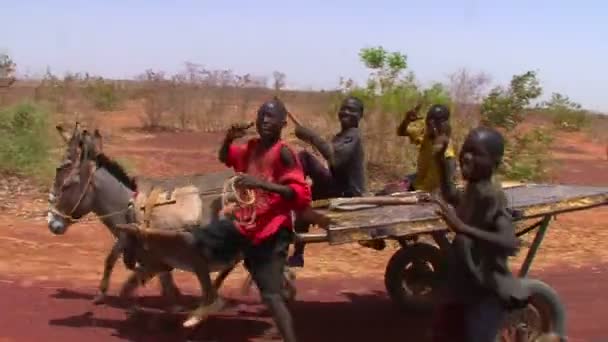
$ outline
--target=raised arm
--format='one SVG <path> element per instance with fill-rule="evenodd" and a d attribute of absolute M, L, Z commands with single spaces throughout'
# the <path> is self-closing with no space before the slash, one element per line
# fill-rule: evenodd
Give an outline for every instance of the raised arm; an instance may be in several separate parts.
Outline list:
<path fill-rule="evenodd" d="M 397 130 L 397 136 L 409 136 L 413 143 L 417 143 L 418 137 L 412 135 L 410 124 L 415 121 L 422 119 L 418 116 L 421 106 L 419 103 L 416 107 L 407 112 L 405 117 L 398 127 Z"/>
<path fill-rule="evenodd" d="M 227 165 L 230 163 L 229 159 L 230 151 L 233 141 L 242 137 L 245 135 L 247 129 L 253 126 L 253 123 L 247 123 L 243 124 L 235 124 L 231 126 L 227 132 L 221 147 L 219 151 L 218 156 L 219 161 Z"/>
<path fill-rule="evenodd" d="M 453 153 L 447 153 L 448 150 L 449 138 L 446 134 L 437 138 L 435 142 L 435 157 L 439 172 L 440 188 L 443 198 L 449 203 L 455 206 L 459 203 L 461 195 L 454 182 L 456 166 L 455 158 L 453 157 Z"/>
<path fill-rule="evenodd" d="M 298 138 L 303 141 L 311 145 L 327 160 L 330 165 L 332 165 L 334 161 L 334 152 L 332 149 L 331 144 L 326 141 L 319 135 L 313 130 L 304 126 L 300 125 L 296 125 L 295 133 Z"/>

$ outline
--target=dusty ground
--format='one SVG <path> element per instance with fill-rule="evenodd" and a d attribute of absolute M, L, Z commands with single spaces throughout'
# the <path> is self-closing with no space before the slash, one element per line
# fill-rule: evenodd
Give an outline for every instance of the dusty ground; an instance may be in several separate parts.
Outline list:
<path fill-rule="evenodd" d="M 236 289 L 245 275 L 242 269 L 228 280 L 226 294 L 235 300 L 235 305 L 220 316 L 214 317 L 198 330 L 186 332 L 176 329 L 179 317 L 163 315 L 154 310 L 130 319 L 115 301 L 108 306 L 93 306 L 90 302 L 101 274 L 103 260 L 112 242 L 109 234 L 104 227 L 93 221 L 74 225 L 65 236 L 58 237 L 50 234 L 44 221 L 45 195 L 26 189 L 11 197 L 10 203 L 0 206 L 0 292 L 0 341 L 30 341 L 53 338 L 58 341 L 107 341 L 123 339 L 136 341 L 177 340 L 229 341 L 266 340 L 273 334 L 267 315 L 258 304 L 256 294 L 242 296 Z M 293 308 L 301 341 L 349 340 L 354 341 L 368 341 L 375 338 L 385 341 L 417 341 L 422 338 L 427 322 L 425 317 L 407 317 L 395 312 L 384 293 L 382 276 L 387 262 L 394 249 L 377 252 L 354 245 L 337 246 L 313 245 L 307 251 L 306 268 L 298 273 L 298 299 Z M 556 288 L 567 304 L 571 341 L 593 341 L 601 338 L 608 339 L 608 327 L 599 323 L 608 312 L 608 300 L 602 290 L 608 279 L 608 208 L 603 208 L 561 216 L 553 223 L 532 269 L 532 276 L 540 278 Z M 172 133 L 144 134 L 131 128 L 139 124 L 136 117 L 119 113 L 105 116 L 102 123 L 106 153 L 119 159 L 127 157 L 142 174 L 162 176 L 177 174 L 221 170 L 214 155 L 221 135 L 197 133 Z M 561 134 L 556 138 L 553 154 L 557 161 L 556 180 L 561 183 L 608 185 L 608 164 L 605 147 L 590 142 L 585 136 L 576 134 Z M 177 273 L 178 284 L 186 293 L 195 294 L 198 289 L 192 275 Z M 143 304 L 152 307 L 159 305 L 157 286 L 153 284 L 143 291 Z M 120 261 L 116 268 L 111 291 L 115 290 L 126 274 Z M 521 262 L 522 256 L 513 262 Z"/>

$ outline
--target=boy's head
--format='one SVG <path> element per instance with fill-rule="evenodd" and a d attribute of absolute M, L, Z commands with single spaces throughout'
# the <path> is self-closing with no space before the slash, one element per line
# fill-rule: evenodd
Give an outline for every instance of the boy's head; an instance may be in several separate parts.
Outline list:
<path fill-rule="evenodd" d="M 462 146 L 459 157 L 460 161 L 461 171 L 464 179 L 468 181 L 477 181 L 491 178 L 494 172 L 502 160 L 504 153 L 504 138 L 499 132 L 491 128 L 485 127 L 477 127 L 469 132 Z"/>
<path fill-rule="evenodd" d="M 287 123 L 286 119 L 287 117 L 287 110 L 282 101 L 281 101 L 276 97 L 262 104 L 258 110 L 256 121 L 256 129 L 262 140 L 269 142 L 275 141 L 280 138 L 282 129 Z"/>
<path fill-rule="evenodd" d="M 363 115 L 364 111 L 364 107 L 363 103 L 360 99 L 350 96 L 342 101 L 338 114 L 338 117 L 342 127 L 342 129 L 357 127 Z"/>
<path fill-rule="evenodd" d="M 450 113 L 448 107 L 440 104 L 436 104 L 431 106 L 427 113 L 425 122 L 426 126 L 426 132 L 430 138 L 434 138 L 441 134 L 446 134 L 449 127 L 449 123 Z"/>

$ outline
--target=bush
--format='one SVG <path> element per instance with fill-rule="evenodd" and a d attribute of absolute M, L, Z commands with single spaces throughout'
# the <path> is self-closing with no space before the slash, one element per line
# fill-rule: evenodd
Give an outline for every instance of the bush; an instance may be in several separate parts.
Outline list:
<path fill-rule="evenodd" d="M 52 174 L 52 164 L 48 156 L 53 144 L 48 127 L 48 113 L 38 105 L 26 102 L 0 111 L 0 171 L 33 176 L 45 179 Z"/>
<path fill-rule="evenodd" d="M 103 111 L 110 111 L 118 109 L 121 101 L 120 91 L 116 85 L 107 81 L 100 77 L 91 81 L 86 85 L 85 92 L 86 96 L 96 109 Z"/>
<path fill-rule="evenodd" d="M 570 131 L 578 131 L 588 125 L 590 120 L 588 113 L 584 110 L 583 110 L 581 105 L 575 102 L 571 101 L 568 97 L 558 93 L 553 93 L 550 100 L 545 102 L 541 108 L 552 116 L 554 125 L 559 129 Z"/>
<path fill-rule="evenodd" d="M 550 158 L 547 152 L 553 140 L 551 132 L 548 128 L 538 127 L 529 132 L 510 135 L 506 145 L 504 160 L 500 172 L 499 178 L 522 181 L 540 181 L 545 180 L 548 174 L 550 163 Z"/>

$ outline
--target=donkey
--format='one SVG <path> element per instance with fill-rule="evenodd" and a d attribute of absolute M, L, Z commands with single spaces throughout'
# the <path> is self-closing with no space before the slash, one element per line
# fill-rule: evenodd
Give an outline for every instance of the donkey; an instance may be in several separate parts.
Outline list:
<path fill-rule="evenodd" d="M 126 248 L 128 235 L 116 228 L 118 225 L 137 222 L 137 214 L 133 205 L 138 188 L 135 179 L 129 177 L 125 170 L 116 162 L 107 157 L 102 150 L 102 137 L 97 129 L 92 136 L 86 130 L 81 131 L 77 122 L 70 138 L 61 126 L 56 127 L 67 145 L 66 153 L 56 173 L 49 199 L 48 226 L 52 233 L 58 235 L 65 234 L 69 226 L 91 212 L 95 213 L 117 240 L 106 258 L 103 275 L 99 288 L 100 293 L 95 298 L 95 303 L 102 303 L 109 286 L 109 279 L 116 261 Z M 187 261 L 187 267 L 178 267 L 197 274 L 204 300 L 191 314 L 183 326 L 192 326 L 199 323 L 211 311 L 218 311 L 222 305 L 216 292 L 226 277 L 235 267 L 239 260 L 226 264 L 211 264 L 191 246 L 176 246 L 177 251 L 170 251 L 175 255 L 179 255 L 179 259 Z M 135 289 L 155 276 L 159 275 L 163 295 L 175 302 L 180 294 L 171 273 L 175 265 L 170 265 L 138 244 L 135 253 L 139 265 L 122 287 L 120 297 L 129 297 Z M 220 271 L 213 284 L 209 280 L 210 271 Z M 141 179 L 143 184 L 162 183 L 162 181 Z M 206 210 L 199 204 L 198 210 Z"/>

